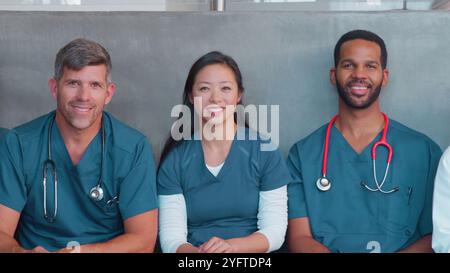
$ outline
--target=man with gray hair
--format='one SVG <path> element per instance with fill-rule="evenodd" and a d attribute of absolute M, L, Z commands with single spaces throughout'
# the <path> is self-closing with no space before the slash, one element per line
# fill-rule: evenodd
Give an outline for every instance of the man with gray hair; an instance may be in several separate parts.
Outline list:
<path fill-rule="evenodd" d="M 0 143 L 0 252 L 147 252 L 153 252 L 157 233 L 157 204 L 155 171 L 151 148 L 147 139 L 143 134 L 127 126 L 105 111 L 104 107 L 111 101 L 116 89 L 110 79 L 111 61 L 108 52 L 98 43 L 84 39 L 76 39 L 64 46 L 56 56 L 54 77 L 47 82 L 51 93 L 57 103 L 56 110 L 9 131 Z"/>

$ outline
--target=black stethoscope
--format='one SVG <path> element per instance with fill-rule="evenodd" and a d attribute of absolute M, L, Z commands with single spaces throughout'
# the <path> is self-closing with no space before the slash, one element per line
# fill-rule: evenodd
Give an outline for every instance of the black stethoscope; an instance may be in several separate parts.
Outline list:
<path fill-rule="evenodd" d="M 383 190 L 382 188 L 386 180 L 388 173 L 389 168 L 393 153 L 393 150 L 390 144 L 388 143 L 386 138 L 389 124 L 389 119 L 385 113 L 381 113 L 384 119 L 384 126 L 381 139 L 375 143 L 372 147 L 371 153 L 373 169 L 373 176 L 376 184 L 376 188 L 372 188 L 365 183 L 361 181 L 361 185 L 368 190 L 374 192 L 378 191 L 382 193 L 387 194 L 395 192 L 399 190 L 399 188 L 395 187 L 389 190 Z M 327 171 L 328 149 L 331 129 L 336 120 L 339 115 L 335 115 L 331 120 L 327 126 L 324 149 L 322 168 L 322 177 L 318 178 L 316 184 L 317 188 L 321 191 L 328 191 L 331 187 L 331 181 L 326 177 Z M 383 180 L 379 184 L 376 173 L 376 150 L 379 145 L 384 146 L 388 149 L 387 166 L 384 175 Z"/>
<path fill-rule="evenodd" d="M 48 130 L 48 158 L 44 161 L 43 178 L 43 187 L 44 191 L 43 195 L 44 199 L 44 217 L 48 222 L 52 223 L 55 219 L 57 214 L 58 204 L 58 182 L 55 162 L 52 160 L 51 143 L 52 128 L 54 123 L 55 117 L 53 117 L 50 123 Z M 89 196 L 92 201 L 97 202 L 101 201 L 104 197 L 104 192 L 102 188 L 103 170 L 104 159 L 105 149 L 105 131 L 102 120 L 102 125 L 101 129 L 102 133 L 101 154 L 101 159 L 100 176 L 97 185 L 92 188 L 89 192 Z M 48 169 L 51 169 L 54 179 L 54 202 L 55 206 L 53 216 L 49 216 L 47 212 L 47 186 L 46 188 L 47 181 Z M 112 198 L 114 199 L 108 201 L 108 206 L 112 202 L 116 201 L 117 197 Z"/>

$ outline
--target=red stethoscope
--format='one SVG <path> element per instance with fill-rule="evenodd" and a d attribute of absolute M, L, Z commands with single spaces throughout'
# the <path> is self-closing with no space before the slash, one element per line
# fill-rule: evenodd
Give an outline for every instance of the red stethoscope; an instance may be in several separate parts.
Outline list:
<path fill-rule="evenodd" d="M 381 139 L 375 143 L 372 147 L 371 153 L 373 168 L 373 176 L 376 184 L 376 188 L 372 188 L 365 183 L 361 181 L 361 185 L 365 187 L 368 191 L 376 192 L 378 191 L 382 193 L 387 194 L 392 193 L 398 191 L 398 187 L 395 187 L 390 190 L 383 190 L 382 188 L 386 180 L 392 157 L 393 153 L 392 147 L 387 141 L 386 137 L 388 129 L 389 123 L 389 119 L 385 113 L 381 113 L 384 118 L 384 126 Z M 335 115 L 331 120 L 327 126 L 324 149 L 322 168 L 322 177 L 319 178 L 316 183 L 317 187 L 320 191 L 328 191 L 331 186 L 330 180 L 326 177 L 327 171 L 327 165 L 329 142 L 331 129 L 336 120 L 339 115 Z M 388 151 L 387 164 L 385 171 L 384 176 L 380 184 L 378 180 L 376 173 L 376 150 L 379 145 L 386 147 Z"/>

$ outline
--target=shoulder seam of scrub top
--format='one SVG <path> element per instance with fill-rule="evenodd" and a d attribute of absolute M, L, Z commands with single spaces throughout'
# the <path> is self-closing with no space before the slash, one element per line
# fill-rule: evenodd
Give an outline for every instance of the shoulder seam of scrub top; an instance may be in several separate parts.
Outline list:
<path fill-rule="evenodd" d="M 122 122 L 106 111 L 103 111 L 104 115 L 107 120 L 106 131 L 106 135 L 107 139 L 110 138 L 115 142 L 110 143 L 112 149 L 118 149 L 129 154 L 135 154 L 136 152 L 135 148 L 144 142 L 149 141 L 146 135 Z M 132 136 L 132 140 L 128 139 L 126 143 L 128 145 L 119 145 L 115 140 L 116 136 L 112 134 L 113 130 L 115 132 L 119 131 L 121 133 L 126 133 L 128 137 Z"/>
<path fill-rule="evenodd" d="M 53 110 L 52 112 L 34 119 L 30 121 L 13 128 L 9 131 L 15 134 L 21 142 L 27 142 L 32 141 L 35 139 L 39 139 L 41 134 L 41 130 L 47 126 L 47 122 L 50 117 L 53 113 Z M 39 122 L 38 124 L 33 124 L 34 126 L 30 128 L 28 128 L 30 123 L 36 123 Z"/>
<path fill-rule="evenodd" d="M 249 151 L 248 151 L 241 145 L 238 144 L 240 143 L 236 143 L 238 146 L 238 150 L 239 150 L 248 158 L 249 158 L 254 165 L 257 166 L 259 172 L 259 167 L 260 167 L 258 162 L 255 158 L 251 157 Z M 258 156 L 259 158 L 259 155 Z"/>
<path fill-rule="evenodd" d="M 327 124 L 324 124 L 306 136 L 299 140 L 295 142 L 292 146 L 293 147 L 298 147 L 298 149 L 302 148 L 298 146 L 304 146 L 305 142 L 308 141 L 314 136 L 318 135 L 317 137 L 321 138 L 319 139 L 324 139 L 325 137 Z"/>
<path fill-rule="evenodd" d="M 197 151 L 194 152 L 188 155 L 187 159 L 182 161 L 181 164 L 181 169 L 185 169 L 191 162 L 194 159 L 199 156 L 197 152 Z M 182 151 L 180 151 L 177 149 L 181 149 L 181 145 L 178 146 L 180 147 L 176 147 L 177 150 L 172 150 L 174 151 L 173 152 L 177 151 L 178 152 L 183 152 L 183 154 L 186 154 Z M 188 143 L 184 143 L 184 145 L 188 145 Z M 193 143 L 194 145 L 197 143 Z M 184 149 L 186 149 L 185 147 Z"/>
<path fill-rule="evenodd" d="M 434 142 L 430 137 L 425 134 L 408 127 L 397 121 L 392 119 L 390 119 L 390 125 L 389 127 L 395 128 L 395 129 L 408 134 L 416 136 L 414 137 L 419 137 L 419 138 L 428 142 L 434 143 Z"/>
<path fill-rule="evenodd" d="M 111 145 L 110 149 L 116 149 L 121 151 L 130 155 L 134 155 L 137 154 L 136 151 L 131 151 L 128 149 L 126 149 L 118 145 L 112 143 L 109 145 Z M 133 148 L 135 148 L 142 144 L 144 142 L 148 141 L 148 139 L 144 136 L 138 140 L 134 143 L 133 142 L 134 146 Z M 150 142 L 149 144 L 151 145 Z M 108 141 L 107 139 L 106 141 Z"/>

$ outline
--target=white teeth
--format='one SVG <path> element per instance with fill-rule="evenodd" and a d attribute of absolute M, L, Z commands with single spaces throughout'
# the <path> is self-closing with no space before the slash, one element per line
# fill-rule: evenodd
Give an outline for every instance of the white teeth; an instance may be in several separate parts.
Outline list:
<path fill-rule="evenodd" d="M 219 112 L 224 110 L 221 108 L 208 108 L 210 109 L 206 109 L 210 112 Z"/>
<path fill-rule="evenodd" d="M 357 86 L 353 86 L 350 88 L 358 90 L 366 90 L 367 88 L 368 87 Z"/>
<path fill-rule="evenodd" d="M 75 108 L 79 111 L 83 111 L 86 112 L 90 110 L 90 108 L 89 107 L 85 107 L 73 106 Z"/>

